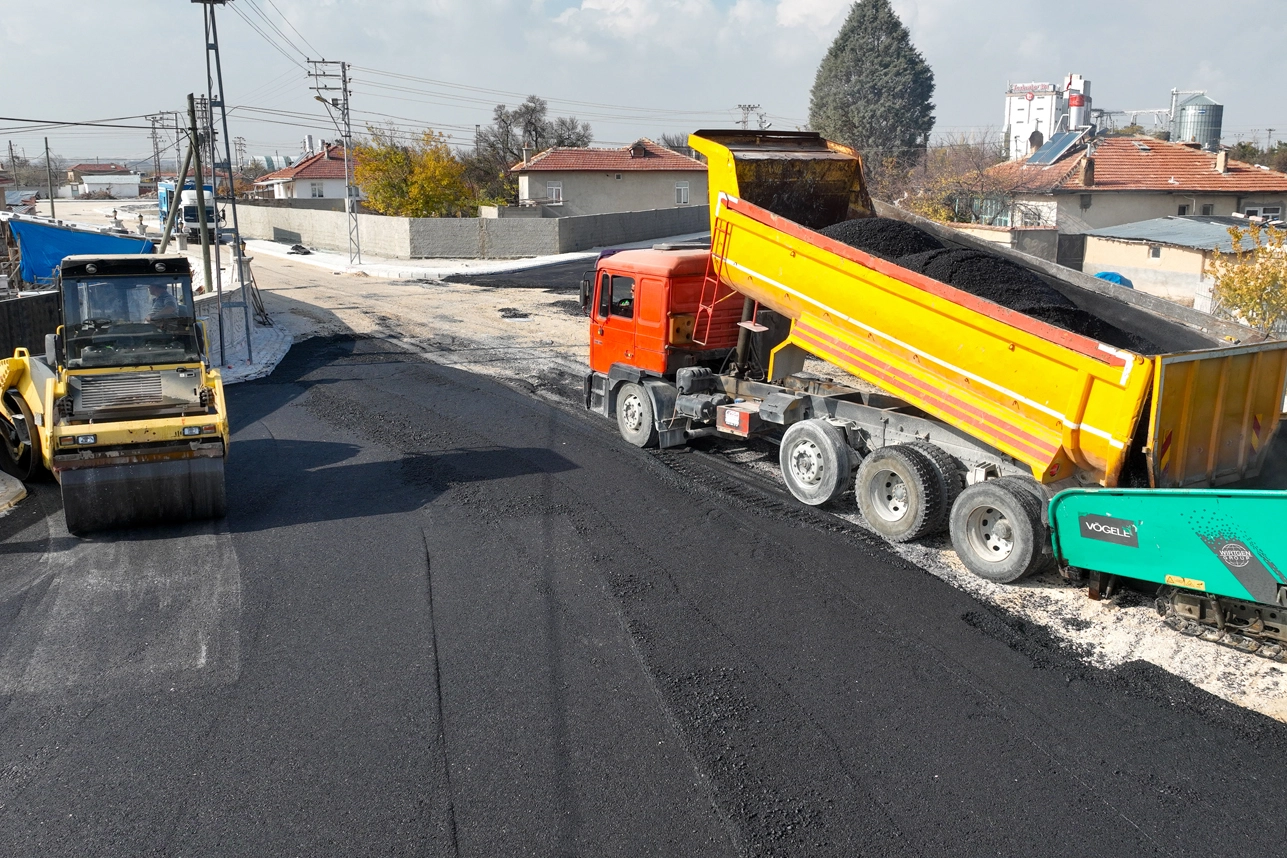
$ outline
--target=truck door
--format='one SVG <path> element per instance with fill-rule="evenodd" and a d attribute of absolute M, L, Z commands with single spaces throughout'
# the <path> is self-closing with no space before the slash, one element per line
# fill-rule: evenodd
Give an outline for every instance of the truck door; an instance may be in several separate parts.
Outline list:
<path fill-rule="evenodd" d="M 631 277 L 613 274 L 603 271 L 599 275 L 591 323 L 591 369 L 606 373 L 614 363 L 635 364 L 635 280 Z"/>

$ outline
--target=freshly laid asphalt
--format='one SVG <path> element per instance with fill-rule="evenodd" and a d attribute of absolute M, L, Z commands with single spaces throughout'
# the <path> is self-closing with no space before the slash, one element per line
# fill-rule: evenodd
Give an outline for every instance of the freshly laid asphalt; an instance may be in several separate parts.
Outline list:
<path fill-rule="evenodd" d="M 1103 671 L 1088 667 L 1044 636 L 899 559 L 865 534 L 713 465 L 701 453 L 643 452 L 623 443 L 610 422 L 458 370 L 431 364 L 385 340 L 337 337 L 298 344 L 270 378 L 228 389 L 235 434 L 227 475 L 231 512 L 226 521 L 114 534 L 82 543 L 64 532 L 56 486 L 43 483 L 0 527 L 0 855 L 856 856 L 1023 855 L 1055 856 L 1279 854 L 1287 726 L 1235 708 L 1145 665 Z"/>

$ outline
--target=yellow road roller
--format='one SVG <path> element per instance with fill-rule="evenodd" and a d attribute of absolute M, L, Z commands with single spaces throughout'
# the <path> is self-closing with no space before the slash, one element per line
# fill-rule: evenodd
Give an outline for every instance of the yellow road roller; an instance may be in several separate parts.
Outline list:
<path fill-rule="evenodd" d="M 77 535 L 118 527 L 222 517 L 226 510 L 224 467 L 230 439 L 221 375 L 209 365 L 207 335 L 195 312 L 189 260 L 179 255 L 68 256 L 61 262 L 55 281 L 60 297 L 61 326 L 46 336 L 43 357 L 19 348 L 12 357 L 0 359 L 0 465 L 25 482 L 48 470 L 60 485 L 68 530 Z"/>

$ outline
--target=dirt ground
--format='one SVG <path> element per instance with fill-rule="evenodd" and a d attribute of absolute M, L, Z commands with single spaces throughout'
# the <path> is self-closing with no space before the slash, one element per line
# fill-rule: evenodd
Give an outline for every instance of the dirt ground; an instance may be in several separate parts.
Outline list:
<path fill-rule="evenodd" d="M 394 281 L 356 275 L 336 275 L 300 262 L 262 255 L 253 262 L 269 310 L 298 340 L 347 330 L 404 343 L 435 362 L 502 379 L 535 395 L 577 408 L 588 355 L 586 322 L 579 312 L 576 286 L 551 283 L 528 288 L 484 286 L 461 283 Z M 1181 636 L 1162 625 L 1148 598 L 1128 590 L 1110 602 L 1094 602 L 1050 572 L 1017 585 L 997 586 L 974 576 L 959 563 L 945 534 L 913 545 L 891 546 L 894 551 L 939 578 L 1048 631 L 1092 664 L 1108 667 L 1138 660 L 1150 662 L 1226 700 L 1287 722 L 1287 667 Z M 759 479 L 779 484 L 776 447 L 766 441 L 745 445 L 713 441 L 703 448 Z M 840 518 L 862 526 L 851 493 L 837 501 L 831 511 Z M 833 375 L 839 372 L 819 362 L 808 369 Z"/>

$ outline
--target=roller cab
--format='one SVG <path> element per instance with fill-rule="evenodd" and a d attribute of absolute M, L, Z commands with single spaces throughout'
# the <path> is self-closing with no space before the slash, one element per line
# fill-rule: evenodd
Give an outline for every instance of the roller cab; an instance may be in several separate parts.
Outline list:
<path fill-rule="evenodd" d="M 118 256 L 64 258 L 59 272 L 62 324 L 48 339 L 43 358 L 20 352 L 3 362 L 4 394 L 2 405 L 8 469 L 29 480 L 42 465 L 60 482 L 69 532 L 78 534 L 112 527 L 223 516 L 226 507 L 223 469 L 229 433 L 220 375 L 208 365 L 205 333 L 194 311 L 189 261 L 183 256 Z"/>

